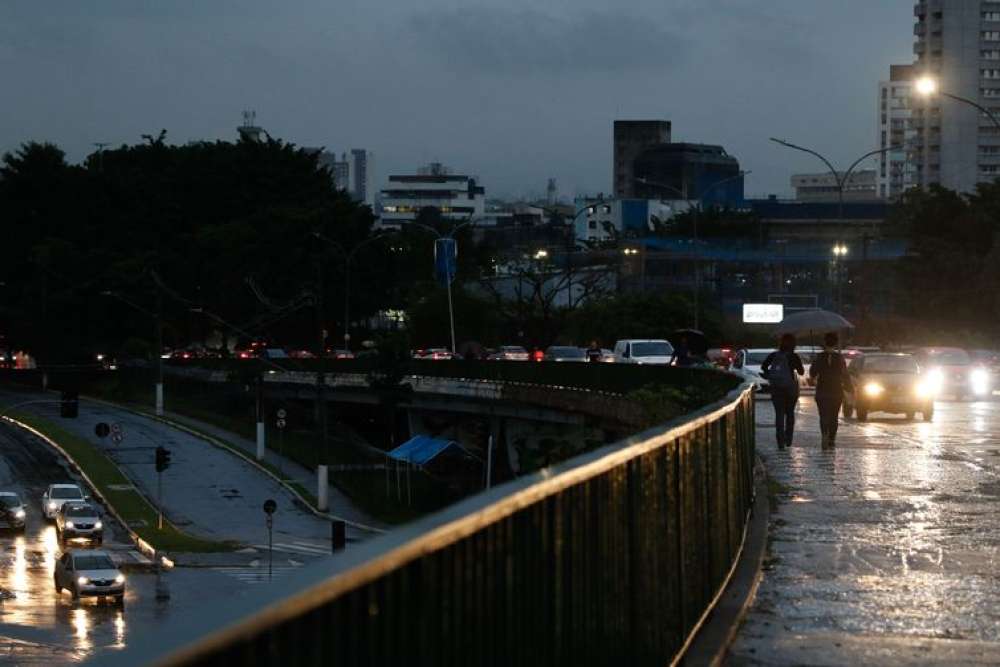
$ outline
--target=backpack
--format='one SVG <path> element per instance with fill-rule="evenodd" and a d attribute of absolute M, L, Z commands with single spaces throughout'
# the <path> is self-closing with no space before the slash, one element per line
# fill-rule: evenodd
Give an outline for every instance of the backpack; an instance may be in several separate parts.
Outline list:
<path fill-rule="evenodd" d="M 790 389 L 796 387 L 797 385 L 790 363 L 788 354 L 779 350 L 773 356 L 767 374 L 767 378 L 772 387 L 784 389 Z"/>

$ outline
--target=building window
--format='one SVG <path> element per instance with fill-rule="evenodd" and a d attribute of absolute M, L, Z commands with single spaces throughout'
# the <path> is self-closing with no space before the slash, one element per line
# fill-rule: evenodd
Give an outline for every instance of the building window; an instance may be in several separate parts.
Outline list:
<path fill-rule="evenodd" d="M 982 20 L 987 21 L 1000 21 L 1000 12 L 990 11 L 982 12 Z"/>
<path fill-rule="evenodd" d="M 1000 41 L 1000 31 L 983 31 L 981 34 L 981 39 L 984 41 Z"/>
<path fill-rule="evenodd" d="M 1000 69 L 992 69 L 981 69 L 981 77 L 985 79 L 1000 79 Z"/>
<path fill-rule="evenodd" d="M 991 50 L 985 50 L 981 51 L 981 58 L 985 60 L 1000 60 L 1000 50 L 993 49 Z"/>
<path fill-rule="evenodd" d="M 595 220 L 590 220 L 589 219 L 588 224 L 589 229 L 596 229 L 597 227 L 597 221 Z"/>

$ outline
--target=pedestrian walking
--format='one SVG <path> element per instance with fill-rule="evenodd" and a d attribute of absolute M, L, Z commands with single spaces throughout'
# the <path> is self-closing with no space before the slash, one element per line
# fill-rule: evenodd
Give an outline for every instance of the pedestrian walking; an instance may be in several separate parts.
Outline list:
<path fill-rule="evenodd" d="M 844 393 L 852 390 L 852 384 L 844 358 L 836 349 L 839 343 L 838 334 L 831 332 L 824 336 L 824 351 L 817 355 L 811 365 L 809 374 L 816 387 L 815 396 L 819 413 L 822 445 L 825 449 L 834 446 L 838 429 L 840 412 L 843 401 Z"/>
<path fill-rule="evenodd" d="M 798 377 L 805 373 L 801 359 L 795 352 L 796 340 L 793 334 L 786 334 L 781 337 L 778 350 L 770 354 L 761 365 L 761 375 L 768 380 L 775 417 L 777 443 L 779 450 L 792 445 L 794 433 L 795 419 L 795 410 L 799 396 L 799 386 Z"/>
<path fill-rule="evenodd" d="M 602 360 L 603 352 L 596 340 L 592 340 L 589 347 L 585 352 L 589 362 L 601 362 Z"/>

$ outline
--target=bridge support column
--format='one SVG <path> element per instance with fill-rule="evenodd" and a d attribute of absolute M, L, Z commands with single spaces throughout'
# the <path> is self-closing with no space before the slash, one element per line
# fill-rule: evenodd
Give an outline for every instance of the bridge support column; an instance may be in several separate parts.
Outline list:
<path fill-rule="evenodd" d="M 318 483 L 317 494 L 317 508 L 321 511 L 329 511 L 328 478 L 328 465 L 319 465 L 317 468 Z"/>

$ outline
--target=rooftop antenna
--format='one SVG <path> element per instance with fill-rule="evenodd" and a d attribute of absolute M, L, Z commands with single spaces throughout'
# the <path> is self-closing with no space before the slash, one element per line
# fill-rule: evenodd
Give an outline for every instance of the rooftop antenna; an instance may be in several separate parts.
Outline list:
<path fill-rule="evenodd" d="M 243 122 L 243 127 L 255 127 L 256 112 L 251 109 L 247 109 L 242 112 Z"/>

